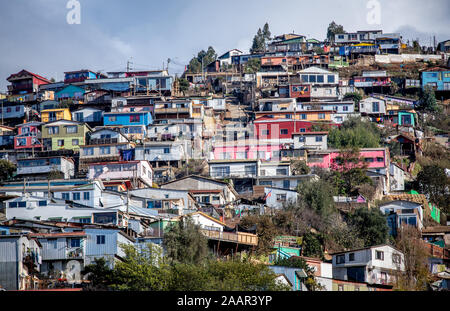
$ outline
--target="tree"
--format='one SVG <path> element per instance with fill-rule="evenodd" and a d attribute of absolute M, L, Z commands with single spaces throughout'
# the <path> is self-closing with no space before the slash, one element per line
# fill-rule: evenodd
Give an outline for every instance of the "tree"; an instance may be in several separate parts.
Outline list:
<path fill-rule="evenodd" d="M 364 242 L 364 247 L 369 247 L 386 243 L 388 241 L 389 233 L 389 229 L 385 215 L 383 215 L 379 209 L 357 208 L 353 213 L 349 214 L 349 219 L 350 223 L 357 231 L 359 236 Z"/>
<path fill-rule="evenodd" d="M 405 291 L 423 291 L 428 289 L 430 281 L 429 277 L 430 275 L 428 265 L 428 252 L 420 233 L 415 227 L 406 225 L 399 230 L 399 234 L 396 240 L 396 248 L 403 253 L 404 257 L 404 262 L 403 262 L 405 270 L 403 273 L 398 273 L 397 281 L 393 289 Z"/>
<path fill-rule="evenodd" d="M 178 79 L 179 86 L 179 90 L 184 93 L 185 92 L 188 90 L 190 85 L 188 80 L 183 78 L 182 79 Z"/>
<path fill-rule="evenodd" d="M 445 213 L 449 213 L 450 211 L 449 207 L 450 197 L 449 187 L 450 185 L 450 179 L 445 172 L 444 168 L 434 164 L 432 165 L 428 165 L 423 167 L 422 171 L 418 175 L 416 181 L 416 185 L 420 192 L 425 194 L 429 199 L 432 202 L 443 208 Z"/>
<path fill-rule="evenodd" d="M 421 95 L 419 102 L 419 107 L 424 110 L 430 112 L 434 112 L 438 110 L 438 107 L 436 99 L 434 90 L 431 86 L 427 85 L 424 89 Z"/>
<path fill-rule="evenodd" d="M 261 60 L 258 58 L 251 58 L 253 59 L 249 59 L 244 68 L 244 72 L 248 74 L 253 74 L 259 71 L 261 67 Z"/>
<path fill-rule="evenodd" d="M 293 175 L 295 176 L 300 175 L 305 175 L 310 173 L 311 171 L 311 170 L 305 161 L 299 160 L 291 160 L 290 163 L 291 170 Z"/>
<path fill-rule="evenodd" d="M 256 227 L 258 238 L 258 243 L 256 251 L 257 255 L 266 254 L 273 250 L 273 240 L 275 236 L 280 232 L 274 222 L 274 220 L 271 216 L 267 215 L 249 215 L 242 218 L 239 224 L 246 229 L 248 229 L 256 225 Z"/>
<path fill-rule="evenodd" d="M 329 42 L 335 42 L 335 35 L 338 34 L 342 34 L 346 33 L 342 25 L 337 25 L 333 20 L 329 25 L 327 31 L 327 38 Z"/>
<path fill-rule="evenodd" d="M 265 50 L 266 45 L 266 41 L 270 40 L 271 36 L 271 32 L 270 32 L 268 23 L 266 23 L 263 28 L 263 30 L 260 29 L 262 28 L 259 28 L 256 35 L 254 36 L 251 48 L 250 49 L 250 53 L 252 54 L 263 53 Z"/>
<path fill-rule="evenodd" d="M 308 257 L 317 257 L 321 259 L 323 259 L 323 253 L 321 240 L 318 236 L 311 233 L 307 233 L 303 236 L 302 249 L 302 255 Z"/>
<path fill-rule="evenodd" d="M 279 258 L 274 262 L 274 266 L 279 266 L 297 268 L 303 269 L 307 275 L 305 282 L 304 280 L 305 285 L 309 291 L 317 291 L 322 290 L 325 288 L 319 284 L 315 278 L 315 269 L 309 266 L 303 258 L 293 257 L 287 259 L 283 258 L 283 259 Z"/>
<path fill-rule="evenodd" d="M 15 164 L 12 162 L 8 160 L 2 159 L 0 159 L 0 181 L 5 181 L 9 179 L 13 176 L 16 171 L 17 168 Z"/>
<path fill-rule="evenodd" d="M 380 132 L 376 126 L 372 123 L 363 121 L 359 118 L 350 118 L 341 124 L 340 128 L 333 128 L 329 131 L 328 140 L 328 144 L 333 148 L 341 149 L 342 148 L 375 148 L 380 146 Z"/>
<path fill-rule="evenodd" d="M 335 159 L 331 166 L 332 172 L 331 178 L 335 187 L 336 187 L 338 193 L 342 195 L 353 195 L 357 193 L 357 188 L 363 184 L 372 184 L 372 180 L 366 175 L 367 165 L 360 155 L 359 148 L 353 148 L 351 149 L 347 149 L 341 150 L 339 154 Z"/>
<path fill-rule="evenodd" d="M 94 263 L 86 266 L 82 272 L 82 274 L 86 276 L 90 282 L 88 289 L 97 291 L 102 290 L 107 290 L 109 285 L 113 282 L 113 271 L 106 263 L 105 259 L 102 257 L 98 258 L 95 258 Z"/>
<path fill-rule="evenodd" d="M 197 264 L 203 261 L 208 255 L 208 250 L 207 239 L 201 232 L 199 226 L 194 223 L 192 219 L 189 217 L 187 218 L 183 218 L 171 225 L 170 226 L 164 236 L 163 244 L 168 258 L 173 262 L 190 263 L 195 263 Z"/>
<path fill-rule="evenodd" d="M 207 51 L 202 50 L 198 53 L 196 57 L 193 57 L 189 63 L 188 68 L 188 72 L 193 73 L 199 73 L 208 65 L 217 59 L 217 55 L 213 47 L 209 46 L 211 47 L 208 47 Z M 203 63 L 203 68 L 202 66 Z"/>
<path fill-rule="evenodd" d="M 335 191 L 330 183 L 321 179 L 317 181 L 309 181 L 301 183 L 298 188 L 298 192 L 300 196 L 301 202 L 305 204 L 307 208 L 311 209 L 317 212 L 321 217 L 327 217 L 335 211 L 334 204 L 333 196 Z"/>

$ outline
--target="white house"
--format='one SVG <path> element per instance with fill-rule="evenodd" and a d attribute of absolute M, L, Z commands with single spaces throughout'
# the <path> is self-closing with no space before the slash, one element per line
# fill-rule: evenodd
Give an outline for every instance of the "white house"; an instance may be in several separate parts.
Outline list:
<path fill-rule="evenodd" d="M 211 160 L 207 163 L 209 163 L 210 176 L 213 178 L 227 178 L 231 177 L 242 178 L 251 178 L 259 176 L 259 172 L 260 160 Z"/>
<path fill-rule="evenodd" d="M 299 197 L 298 191 L 294 190 L 284 189 L 272 187 L 265 187 L 264 189 L 266 201 L 266 205 L 271 208 L 277 209 L 281 209 L 285 205 L 290 203 L 295 204 Z"/>
<path fill-rule="evenodd" d="M 185 160 L 186 156 L 184 148 L 184 143 L 177 141 L 158 141 L 154 142 L 146 142 L 142 145 L 137 146 L 135 149 L 135 160 L 144 160 L 149 161 L 152 165 L 156 167 L 169 165 L 178 167 L 181 163 L 181 161 Z"/>
<path fill-rule="evenodd" d="M 93 122 L 99 122 L 99 123 L 103 121 L 103 115 L 104 111 L 103 110 L 89 107 L 86 107 L 72 112 L 72 120 L 80 122 L 88 122 L 86 123 Z"/>
<path fill-rule="evenodd" d="M 386 285 L 393 285 L 397 273 L 405 270 L 404 259 L 403 253 L 388 244 L 369 247 L 336 253 L 332 254 L 333 279 L 358 282 L 364 282 L 369 284 Z"/>
<path fill-rule="evenodd" d="M 196 212 L 187 215 L 185 216 L 191 217 L 193 221 L 195 224 L 200 226 L 200 228 L 204 230 L 215 231 L 223 232 L 223 230 L 226 225 L 226 224 L 204 213 L 200 212 Z"/>
<path fill-rule="evenodd" d="M 47 176 L 51 172 L 58 172 L 62 173 L 64 179 L 68 179 L 74 176 L 74 164 L 73 159 L 59 156 L 61 157 L 29 158 L 31 159 L 17 159 L 17 175 L 20 176 L 38 177 Z"/>
<path fill-rule="evenodd" d="M 404 191 L 405 189 L 405 171 L 400 167 L 396 164 L 391 162 L 390 165 L 390 190 L 391 192 L 400 191 Z"/>
<path fill-rule="evenodd" d="M 397 200 L 386 203 L 380 205 L 380 210 L 383 214 L 387 215 L 388 220 L 388 224 L 390 228 L 392 235 L 396 236 L 398 229 L 403 225 L 410 225 L 415 227 L 420 230 L 423 228 L 424 212 L 424 208 L 421 204 L 413 202 L 400 200 Z"/>
<path fill-rule="evenodd" d="M 135 186 L 147 186 L 151 187 L 153 182 L 153 170 L 150 164 L 146 161 L 140 160 L 142 161 L 129 161 L 107 162 L 90 163 L 88 171 L 88 179 L 115 180 L 121 180 L 125 179 L 133 181 L 135 184 Z"/>
<path fill-rule="evenodd" d="M 373 97 L 368 97 L 368 98 L 361 100 L 359 105 L 360 113 L 363 115 L 377 115 L 375 116 L 381 115 L 385 115 L 386 113 L 386 102 L 383 100 L 379 98 Z"/>
<path fill-rule="evenodd" d="M 327 139 L 328 135 L 328 132 L 306 132 L 302 133 L 292 133 L 294 144 L 294 149 L 301 149 L 320 150 L 324 150 L 328 149 Z"/>

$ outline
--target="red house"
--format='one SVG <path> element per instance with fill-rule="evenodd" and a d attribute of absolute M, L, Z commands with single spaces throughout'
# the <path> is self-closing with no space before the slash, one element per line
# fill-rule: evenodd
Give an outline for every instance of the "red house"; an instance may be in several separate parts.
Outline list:
<path fill-rule="evenodd" d="M 41 141 L 41 133 L 39 127 L 44 123 L 38 122 L 31 122 L 25 123 L 17 126 L 18 128 L 18 135 L 14 137 L 14 149 L 27 149 L 38 148 L 38 149 L 43 147 Z"/>
<path fill-rule="evenodd" d="M 23 70 L 18 73 L 10 75 L 6 80 L 12 84 L 7 87 L 11 95 L 15 95 L 33 93 L 38 91 L 39 85 L 48 84 L 52 82 L 43 77 L 25 70 Z"/>

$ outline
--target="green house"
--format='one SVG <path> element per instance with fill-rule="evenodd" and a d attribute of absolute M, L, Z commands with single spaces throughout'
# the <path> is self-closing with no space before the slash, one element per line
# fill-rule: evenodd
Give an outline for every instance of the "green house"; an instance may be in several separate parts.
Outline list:
<path fill-rule="evenodd" d="M 42 138 L 45 151 L 46 150 L 50 150 L 54 151 L 63 149 L 70 150 L 79 151 L 81 145 L 85 145 L 86 144 L 92 130 L 86 123 L 79 122 L 66 120 L 60 120 L 52 122 L 43 125 L 42 130 Z"/>

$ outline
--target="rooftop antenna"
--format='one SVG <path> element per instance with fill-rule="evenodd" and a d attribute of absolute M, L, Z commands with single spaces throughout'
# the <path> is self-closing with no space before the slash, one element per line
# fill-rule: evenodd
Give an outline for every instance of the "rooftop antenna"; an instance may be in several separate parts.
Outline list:
<path fill-rule="evenodd" d="M 133 65 L 132 61 L 131 63 L 132 57 L 129 58 L 131 59 L 127 61 L 127 71 L 128 73 L 131 69 L 132 71 L 131 65 Z"/>

